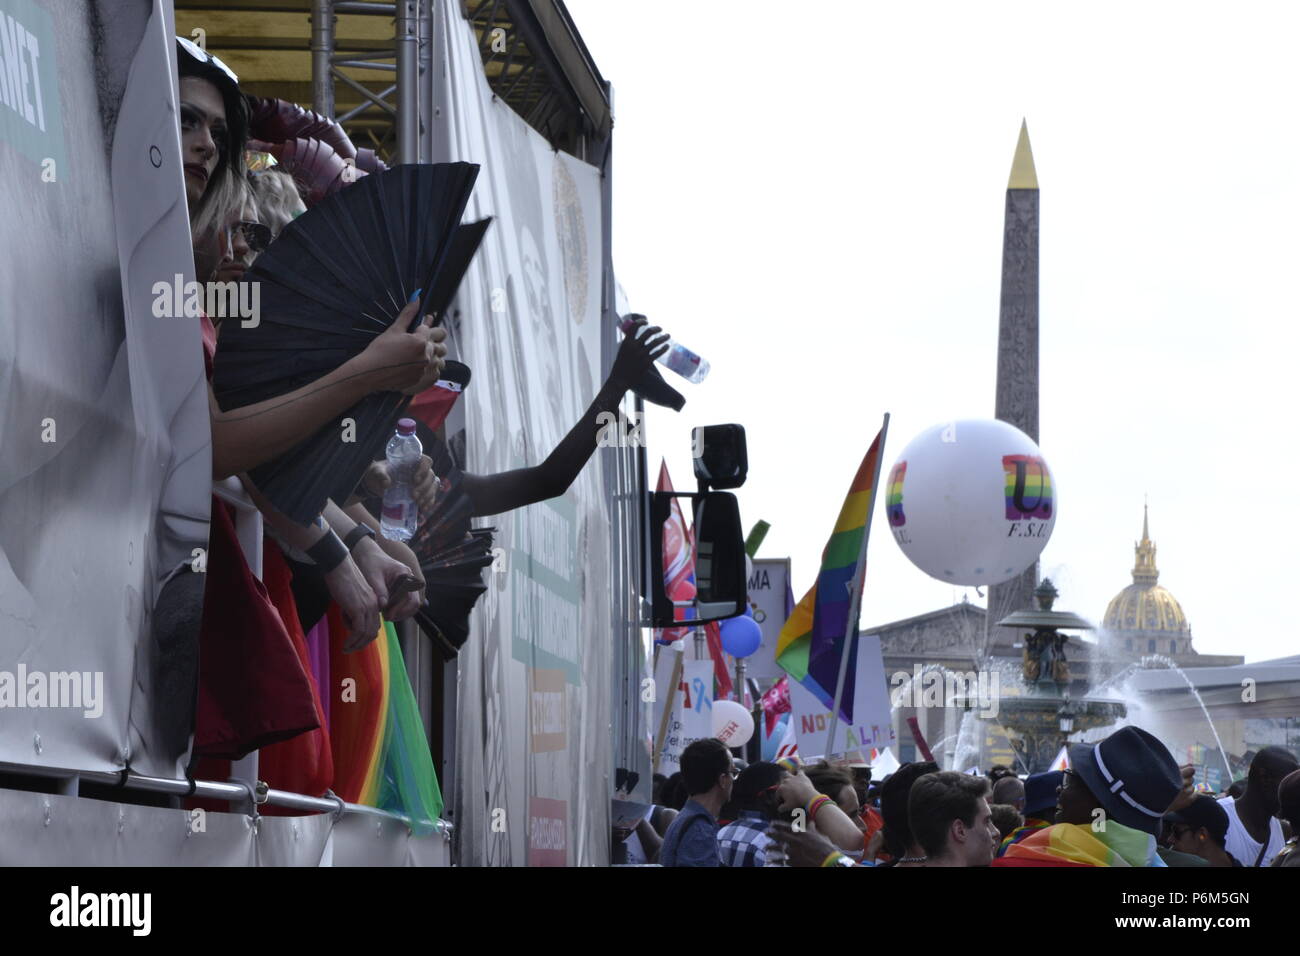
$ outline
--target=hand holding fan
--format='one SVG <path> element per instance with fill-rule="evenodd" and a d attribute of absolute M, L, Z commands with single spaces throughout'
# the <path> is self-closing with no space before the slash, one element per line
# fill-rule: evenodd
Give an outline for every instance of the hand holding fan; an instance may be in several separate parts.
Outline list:
<path fill-rule="evenodd" d="M 439 492 L 432 513 L 423 516 L 420 526 L 409 543 L 420 562 L 426 585 L 427 603 L 414 618 L 438 646 L 445 659 L 452 660 L 468 636 L 468 617 L 478 599 L 488 589 L 482 580 L 482 570 L 493 563 L 492 543 L 494 529 L 471 529 L 472 503 L 463 486 L 463 473 L 455 467 L 443 443 L 438 441 L 429 450 L 434 473 L 439 476 Z"/>
<path fill-rule="evenodd" d="M 428 312 L 440 320 L 475 252 L 488 223 L 459 224 L 479 168 L 472 164 L 403 165 L 369 176 L 327 198 L 288 225 L 249 270 L 246 280 L 260 282 L 260 321 L 251 327 L 232 321 L 220 332 L 212 385 L 219 405 L 226 411 L 262 402 L 309 385 L 363 352 L 392 325 L 413 294 L 422 290 L 421 305 L 407 331 L 413 331 Z M 396 391 L 374 391 L 289 451 L 250 470 L 253 480 L 275 507 L 300 524 L 313 520 L 328 499 L 345 500 L 376 457 L 409 399 Z"/>

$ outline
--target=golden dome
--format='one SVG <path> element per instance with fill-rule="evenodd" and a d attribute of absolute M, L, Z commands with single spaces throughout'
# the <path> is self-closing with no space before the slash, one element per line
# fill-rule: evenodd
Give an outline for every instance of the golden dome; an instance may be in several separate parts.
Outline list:
<path fill-rule="evenodd" d="M 1135 545 L 1136 560 L 1132 573 L 1134 582 L 1118 594 L 1108 605 L 1102 624 L 1103 629 L 1120 638 L 1178 638 L 1178 652 L 1190 652 L 1190 627 L 1181 606 L 1169 591 L 1157 584 L 1159 573 L 1155 562 L 1156 548 L 1149 535 L 1145 505 L 1142 540 Z M 1169 645 L 1162 644 L 1157 647 L 1162 652 L 1169 650 Z"/>

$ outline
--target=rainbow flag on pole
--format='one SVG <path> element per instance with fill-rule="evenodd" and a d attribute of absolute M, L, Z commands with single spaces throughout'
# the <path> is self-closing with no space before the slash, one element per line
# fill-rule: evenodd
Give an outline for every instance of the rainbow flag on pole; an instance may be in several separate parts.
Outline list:
<path fill-rule="evenodd" d="M 857 620 L 865 571 L 865 551 L 879 474 L 881 457 L 887 425 L 887 420 L 860 464 L 825 549 L 817 581 L 793 610 L 779 635 L 776 650 L 777 663 L 832 710 L 846 636 L 852 639 L 840 709 L 841 720 L 852 721 L 857 654 Z"/>

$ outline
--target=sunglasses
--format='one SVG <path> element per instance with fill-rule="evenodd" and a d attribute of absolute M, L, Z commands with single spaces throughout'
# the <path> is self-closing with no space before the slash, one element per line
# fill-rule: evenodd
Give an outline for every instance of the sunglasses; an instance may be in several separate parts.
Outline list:
<path fill-rule="evenodd" d="M 252 221 L 241 221 L 229 227 L 228 234 L 228 248 L 233 248 L 233 239 L 235 230 L 240 230 L 251 252 L 258 253 L 266 250 L 273 238 L 271 229 L 263 223 Z"/>
<path fill-rule="evenodd" d="M 176 40 L 192 57 L 201 63 L 210 63 L 225 73 L 234 84 L 238 85 L 238 78 L 220 59 L 204 50 L 186 38 L 177 36 Z"/>

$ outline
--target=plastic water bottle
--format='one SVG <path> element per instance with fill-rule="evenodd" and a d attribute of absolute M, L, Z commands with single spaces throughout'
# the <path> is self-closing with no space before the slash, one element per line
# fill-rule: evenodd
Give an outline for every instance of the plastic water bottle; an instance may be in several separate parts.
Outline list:
<path fill-rule="evenodd" d="M 704 380 L 710 369 L 709 362 L 669 337 L 668 350 L 655 360 L 692 383 L 698 383 Z M 628 333 L 639 316 L 625 316 L 618 325 L 624 333 Z M 644 334 L 644 330 L 649 327 L 649 323 L 641 327 L 641 331 L 638 335 Z"/>
<path fill-rule="evenodd" d="M 415 471 L 423 452 L 422 446 L 416 434 L 416 421 L 404 417 L 398 422 L 396 432 L 387 444 L 386 453 L 390 483 L 383 497 L 381 520 L 381 534 L 390 539 L 405 542 L 412 538 L 418 527 L 419 515 L 412 489 Z"/>

